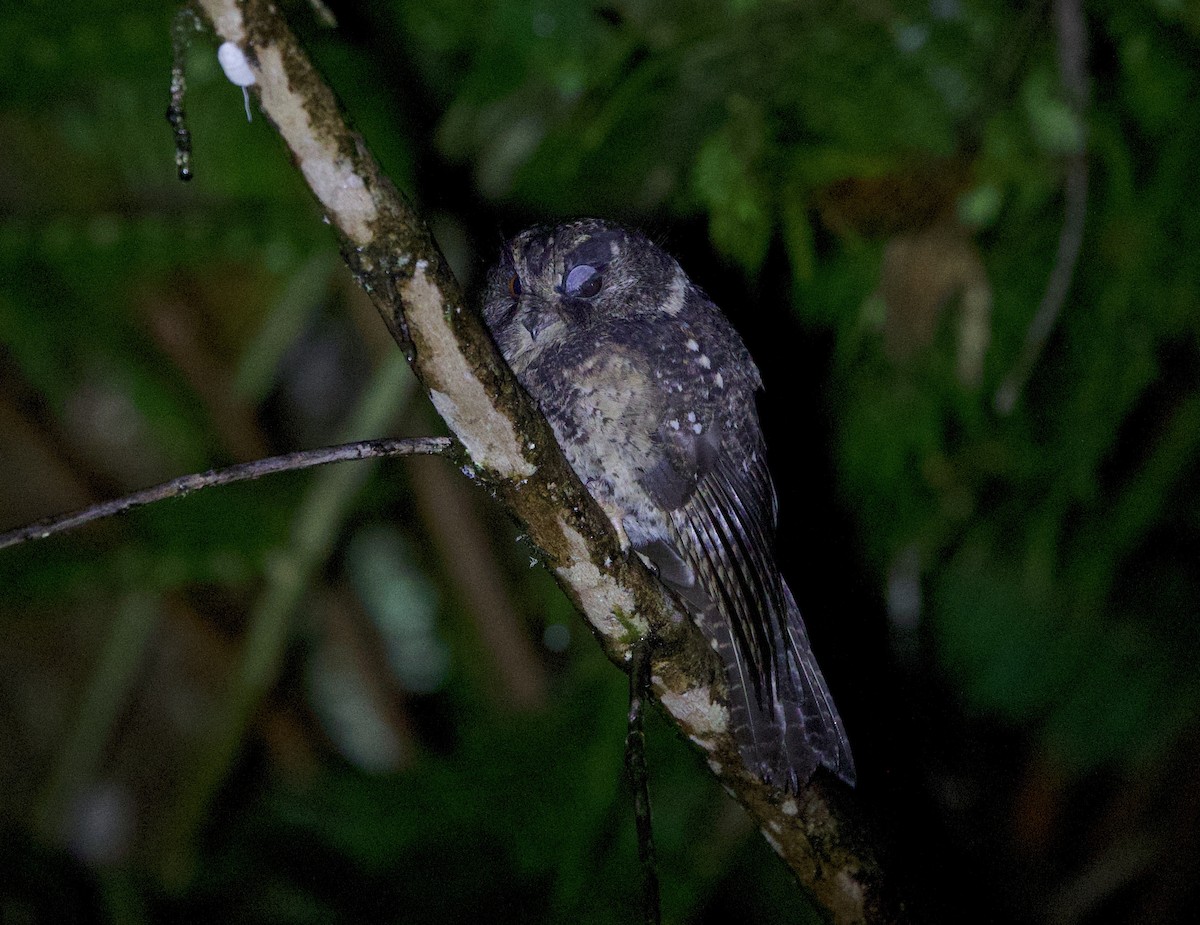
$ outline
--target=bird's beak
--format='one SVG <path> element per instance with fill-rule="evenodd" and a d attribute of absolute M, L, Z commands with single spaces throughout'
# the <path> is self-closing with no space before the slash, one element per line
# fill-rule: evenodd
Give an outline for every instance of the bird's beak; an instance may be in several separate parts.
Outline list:
<path fill-rule="evenodd" d="M 536 342 L 541 335 L 555 322 L 563 320 L 561 314 L 552 307 L 544 307 L 539 310 L 530 311 L 525 313 L 521 320 L 521 324 L 528 332 L 532 340 Z"/>

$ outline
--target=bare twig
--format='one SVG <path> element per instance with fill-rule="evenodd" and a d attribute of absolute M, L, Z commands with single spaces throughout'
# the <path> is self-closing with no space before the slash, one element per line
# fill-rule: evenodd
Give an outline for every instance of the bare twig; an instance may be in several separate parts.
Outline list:
<path fill-rule="evenodd" d="M 255 479 L 278 472 L 293 471 L 344 461 L 408 455 L 429 455 L 446 453 L 455 444 L 451 439 L 430 437 L 401 439 L 384 438 L 296 452 L 179 477 L 120 498 L 90 506 L 80 510 L 44 519 L 32 524 L 0 534 L 0 549 L 47 537 L 74 529 L 99 519 L 123 513 L 157 501 L 182 497 L 201 489 Z"/>
<path fill-rule="evenodd" d="M 651 639 L 643 639 L 633 650 L 629 684 L 630 700 L 626 746 L 626 770 L 632 788 L 639 857 L 643 873 L 643 921 L 648 925 L 657 925 L 661 920 L 660 895 L 656 864 L 648 783 L 648 771 L 645 753 L 644 714 L 645 701 L 650 689 L 650 653 Z"/>
<path fill-rule="evenodd" d="M 1018 359 L 997 390 L 994 399 L 994 407 L 1003 416 L 1011 413 L 1058 319 L 1070 288 L 1082 244 L 1087 208 L 1088 186 L 1088 158 L 1085 137 L 1079 151 L 1069 156 L 1066 166 L 1064 216 L 1054 264 L 1039 306 L 1030 324 Z M 1060 82 L 1073 116 L 1081 127 L 1087 100 L 1086 39 L 1081 0 L 1054 0 L 1054 13 L 1057 32 Z"/>

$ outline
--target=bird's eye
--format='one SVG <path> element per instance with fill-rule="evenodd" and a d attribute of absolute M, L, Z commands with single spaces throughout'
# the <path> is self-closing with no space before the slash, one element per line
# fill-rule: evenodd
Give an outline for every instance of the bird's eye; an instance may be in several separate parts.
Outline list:
<path fill-rule="evenodd" d="M 564 290 L 567 296 L 581 298 L 590 298 L 599 293 L 604 279 L 601 273 L 597 268 L 587 264 L 582 264 L 573 268 L 567 275 L 564 281 Z"/>
<path fill-rule="evenodd" d="M 508 290 L 511 297 L 515 299 L 519 298 L 522 293 L 522 287 L 520 279 L 518 275 L 514 274 L 508 279 Z"/>

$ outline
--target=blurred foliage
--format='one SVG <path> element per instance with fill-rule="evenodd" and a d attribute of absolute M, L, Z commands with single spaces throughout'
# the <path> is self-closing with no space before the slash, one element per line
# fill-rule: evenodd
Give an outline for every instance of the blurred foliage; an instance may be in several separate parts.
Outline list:
<path fill-rule="evenodd" d="M 400 0 L 332 6 L 342 26 L 322 31 L 301 2 L 288 10 L 384 167 L 427 209 L 465 280 L 487 262 L 503 229 L 584 212 L 648 226 L 728 310 L 761 362 L 784 519 L 781 551 L 804 609 L 858 751 L 864 799 L 930 862 L 899 860 L 911 890 L 951 909 L 959 899 L 936 872 L 967 864 L 1009 918 L 1167 922 L 1195 901 L 1197 788 L 1189 781 L 1200 716 L 1200 542 L 1200 219 L 1190 203 L 1200 170 L 1200 15 L 1191 3 L 1087 4 L 1091 104 L 1081 118 L 1062 91 L 1051 5 L 974 0 L 645 2 Z M 305 526 L 308 478 L 290 475 L 158 506 L 81 534 L 0 554 L 0 816 L 15 834 L 4 842 L 0 918 L 18 920 L 444 921 L 486 909 L 492 921 L 631 921 L 637 856 L 620 773 L 624 680 L 583 637 L 560 653 L 538 643 L 546 626 L 578 621 L 495 512 L 473 511 L 492 539 L 463 553 L 430 538 L 446 489 L 392 464 L 341 501 L 278 638 L 253 646 L 252 614 L 282 581 Z M 209 36 L 197 34 L 187 60 L 196 180 L 176 181 L 166 110 L 173 3 L 11 4 L 0 16 L 0 509 L 11 526 L 188 471 L 334 439 L 374 385 L 389 346 L 338 265 L 330 235 L 265 119 L 246 124 L 240 92 L 221 77 Z M 693 755 L 659 725 L 651 753 L 667 920 L 795 920 L 798 893 Z M 995 413 L 991 396 L 1015 362 L 1055 261 L 1066 159 L 1086 149 L 1091 177 L 1083 250 L 1062 316 L 1013 415 Z M 424 640 L 447 661 L 412 691 L 389 665 L 380 613 L 405 614 L 394 595 L 412 594 Z M 143 660 L 100 657 L 149 601 L 161 612 Z M 384 542 L 403 580 L 363 579 L 354 563 L 367 540 Z M 479 598 L 454 568 L 462 560 L 493 562 L 503 590 Z M 533 656 L 512 662 L 489 648 L 482 620 L 508 627 Z M 1144 835 L 1136 869 L 1113 875 L 1103 858 Z M 515 706 L 513 674 L 536 676 L 534 708 Z M 387 730 L 395 746 L 371 752 L 350 739 Z M 413 433 L 437 427 L 420 409 L 396 424 Z M 242 745 L 232 765 L 213 744 L 224 733 Z M 199 831 L 177 804 L 207 806 Z M 370 723 L 329 726 L 369 710 Z"/>

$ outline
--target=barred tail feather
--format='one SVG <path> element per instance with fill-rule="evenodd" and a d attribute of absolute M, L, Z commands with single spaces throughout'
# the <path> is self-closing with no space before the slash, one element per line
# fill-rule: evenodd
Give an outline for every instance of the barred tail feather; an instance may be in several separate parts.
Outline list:
<path fill-rule="evenodd" d="M 783 720 L 785 748 L 791 762 L 801 755 L 814 756 L 816 761 L 852 787 L 856 781 L 856 771 L 844 725 L 811 649 L 806 630 L 797 605 L 789 589 L 784 585 L 787 607 L 787 642 L 779 648 L 777 695 Z"/>
<path fill-rule="evenodd" d="M 732 633 L 729 622 L 721 617 L 715 606 L 710 606 L 698 620 L 726 667 L 727 686 L 729 690 L 731 731 L 739 746 L 743 762 L 767 782 L 795 793 L 805 786 L 818 766 L 823 766 L 851 786 L 856 782 L 854 762 L 841 719 L 814 656 L 799 611 L 789 590 L 785 593 L 788 607 L 786 637 L 774 640 L 775 665 L 765 677 L 745 658 Z"/>

